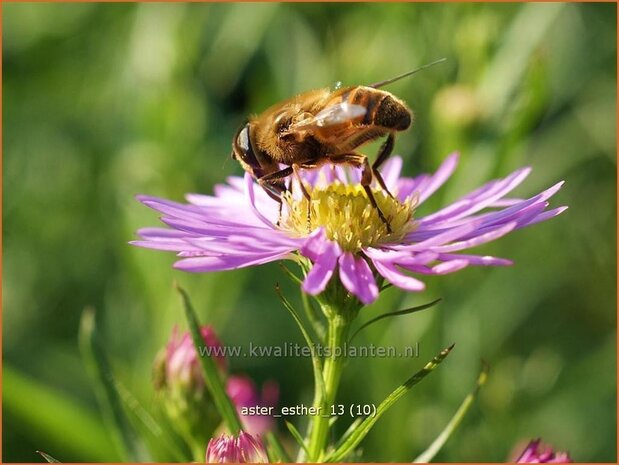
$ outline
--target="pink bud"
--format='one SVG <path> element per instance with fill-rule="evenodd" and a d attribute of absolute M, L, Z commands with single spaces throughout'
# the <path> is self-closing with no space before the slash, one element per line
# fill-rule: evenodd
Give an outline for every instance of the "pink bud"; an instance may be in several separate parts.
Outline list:
<path fill-rule="evenodd" d="M 166 364 L 165 371 L 166 383 L 177 383 L 201 388 L 204 384 L 199 358 L 190 333 L 186 332 L 179 336 L 178 327 L 175 327 L 170 340 L 166 348 Z M 200 356 L 214 356 L 219 366 L 224 371 L 226 367 L 226 363 L 224 355 L 224 349 L 211 326 L 203 326 L 201 329 L 202 336 L 205 344 L 203 348 L 205 352 Z"/>
<path fill-rule="evenodd" d="M 259 436 L 252 436 L 251 434 L 241 431 L 237 437 L 227 434 L 223 434 L 210 440 L 207 447 L 206 458 L 206 463 L 268 463 L 268 458 L 263 444 Z"/>
<path fill-rule="evenodd" d="M 541 440 L 537 439 L 530 442 L 525 449 L 517 459 L 515 463 L 570 463 L 572 461 L 567 452 L 554 452 L 551 447 L 541 445 Z"/>

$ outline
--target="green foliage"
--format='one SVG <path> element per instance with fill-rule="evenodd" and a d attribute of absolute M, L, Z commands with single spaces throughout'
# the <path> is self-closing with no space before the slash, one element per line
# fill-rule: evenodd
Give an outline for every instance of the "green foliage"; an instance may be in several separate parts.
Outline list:
<path fill-rule="evenodd" d="M 185 324 L 172 283 L 177 279 L 191 296 L 201 322 L 212 324 L 228 345 L 304 343 L 304 339 L 273 295 L 273 283 L 285 281 L 278 265 L 206 275 L 186 275 L 172 269 L 173 255 L 130 247 L 136 228 L 158 225 L 157 216 L 133 199 L 137 192 L 181 200 L 186 192 L 212 192 L 213 185 L 242 170 L 229 158 L 231 137 L 246 117 L 298 92 L 317 87 L 380 81 L 445 56 L 447 61 L 388 87 L 415 111 L 415 125 L 395 141 L 408 175 L 435 169 L 448 152 L 459 149 L 462 161 L 453 178 L 419 212 L 429 212 L 495 176 L 527 164 L 535 170 L 516 195 L 526 197 L 564 178 L 568 182 L 552 203 L 571 207 L 562 217 L 482 247 L 477 251 L 514 259 L 513 268 L 468 269 L 453 275 L 427 278 L 427 291 L 420 296 L 389 289 L 361 317 L 365 322 L 382 313 L 416 306 L 442 296 L 441 306 L 407 317 L 393 318 L 364 329 L 354 343 L 401 346 L 419 343 L 421 357 L 427 357 L 454 340 L 459 345 L 450 362 L 398 401 L 398 412 L 388 412 L 363 441 L 364 460 L 410 461 L 430 444 L 467 394 L 481 357 L 492 365 L 492 374 L 459 429 L 435 458 L 440 461 L 505 461 L 515 443 L 538 436 L 582 461 L 616 461 L 616 271 L 616 4 L 466 4 L 96 4 L 9 3 L 3 5 L 3 462 L 40 460 L 35 451 L 42 450 L 62 462 L 120 461 L 79 353 L 76 340 L 82 309 L 89 304 L 97 308 L 97 327 L 116 380 L 156 419 L 151 363 L 175 324 Z M 337 402 L 375 403 L 398 384 L 411 359 L 350 359 Z M 232 371 L 249 373 L 257 382 L 274 377 L 281 385 L 281 405 L 311 404 L 311 361 L 290 358 L 238 358 L 229 360 Z M 286 282 L 281 292 L 288 297 L 299 293 L 294 284 Z M 349 426 L 343 418 L 334 425 L 341 435 Z M 301 432 L 306 418 L 292 420 Z M 154 459 L 176 460 L 164 451 Z"/>

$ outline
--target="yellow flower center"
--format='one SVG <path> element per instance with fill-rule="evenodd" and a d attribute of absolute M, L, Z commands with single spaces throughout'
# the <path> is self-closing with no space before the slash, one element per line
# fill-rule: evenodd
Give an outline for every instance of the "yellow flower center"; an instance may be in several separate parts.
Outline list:
<path fill-rule="evenodd" d="M 366 193 L 361 185 L 353 185 L 337 182 L 308 191 L 311 198 L 309 202 L 309 220 L 308 216 L 308 200 L 303 196 L 296 198 L 289 192 L 284 194 L 283 199 L 288 213 L 283 215 L 280 227 L 299 235 L 305 235 L 319 227 L 323 227 L 328 238 L 336 242 L 346 251 L 354 252 L 368 246 L 375 246 L 382 243 L 399 241 L 415 227 L 412 218 L 417 201 L 416 197 L 410 197 L 402 203 L 381 190 L 373 190 L 374 197 L 379 208 L 389 223 L 392 232 L 389 233 L 386 225 L 381 219 L 377 210 L 371 204 Z"/>

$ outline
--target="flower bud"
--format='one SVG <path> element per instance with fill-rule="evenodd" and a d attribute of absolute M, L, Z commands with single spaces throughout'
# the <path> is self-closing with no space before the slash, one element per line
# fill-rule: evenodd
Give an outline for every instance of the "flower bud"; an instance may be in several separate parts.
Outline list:
<path fill-rule="evenodd" d="M 228 380 L 226 390 L 228 395 L 235 405 L 244 428 L 248 432 L 253 435 L 262 435 L 267 431 L 273 428 L 274 422 L 274 418 L 270 415 L 248 415 L 243 413 L 243 408 L 258 407 L 275 407 L 279 396 L 279 388 L 276 382 L 269 381 L 264 384 L 262 389 L 262 393 L 259 393 L 254 383 L 249 377 L 240 375 L 241 376 L 231 376 Z"/>
<path fill-rule="evenodd" d="M 227 434 L 223 434 L 210 440 L 207 447 L 206 458 L 206 463 L 268 463 L 268 458 L 263 444 L 259 436 L 252 436 L 251 434 L 241 431 L 237 437 Z"/>
<path fill-rule="evenodd" d="M 180 334 L 175 326 L 166 348 L 159 353 L 154 363 L 154 383 L 164 408 L 174 427 L 185 439 L 195 453 L 203 454 L 203 444 L 210 438 L 220 419 L 204 380 L 200 363 L 199 356 L 214 356 L 220 369 L 224 371 L 226 367 L 226 363 L 223 353 L 223 347 L 211 326 L 203 326 L 201 332 L 204 342 L 204 353 L 198 354 L 194 346 L 191 334 L 187 332 Z"/>
<path fill-rule="evenodd" d="M 516 463 L 570 463 L 572 461 L 567 452 L 554 452 L 551 447 L 541 445 L 541 440 L 537 439 L 530 442 L 525 449 L 516 460 Z"/>
<path fill-rule="evenodd" d="M 178 330 L 175 326 L 172 336 L 166 348 L 165 381 L 168 384 L 176 384 L 193 389 L 200 390 L 204 388 L 204 382 L 198 354 L 194 346 L 191 335 L 188 331 L 179 336 Z M 214 355 L 222 372 L 226 367 L 226 362 L 223 353 L 223 347 L 211 326 L 202 326 L 201 332 L 205 345 L 204 347 L 205 353 L 200 355 L 205 356 Z"/>

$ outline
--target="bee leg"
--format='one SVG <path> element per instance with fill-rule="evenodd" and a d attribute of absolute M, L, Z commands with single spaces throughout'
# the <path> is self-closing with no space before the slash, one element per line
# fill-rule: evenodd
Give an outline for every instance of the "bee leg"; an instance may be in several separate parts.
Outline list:
<path fill-rule="evenodd" d="M 372 171 L 374 176 L 377 180 L 382 189 L 393 198 L 395 198 L 388 189 L 383 179 L 381 173 L 377 170 L 391 154 L 393 150 L 394 146 L 394 142 L 395 138 L 393 134 L 389 134 L 386 140 L 380 148 L 376 159 L 372 166 Z"/>
<path fill-rule="evenodd" d="M 340 164 L 348 164 L 357 167 L 362 168 L 361 181 L 360 183 L 366 193 L 371 204 L 376 210 L 382 222 L 385 224 L 388 234 L 392 234 L 392 229 L 388 221 L 379 207 L 370 186 L 373 178 L 373 171 L 366 156 L 355 153 L 348 154 L 340 155 L 330 157 L 330 159 L 333 163 Z"/>
<path fill-rule="evenodd" d="M 278 211 L 278 218 L 275 226 L 280 226 L 281 217 L 282 217 L 283 202 L 281 198 L 281 193 L 285 191 L 285 188 L 282 192 L 277 191 L 274 187 L 263 183 L 258 180 L 259 183 L 263 189 L 271 199 L 275 200 L 279 204 Z"/>
<path fill-rule="evenodd" d="M 311 196 L 307 190 L 301 177 L 299 172 L 300 166 L 296 164 L 293 164 L 292 167 L 294 175 L 298 182 L 301 190 L 303 194 L 307 201 L 307 228 L 309 233 L 311 230 L 311 216 L 310 218 L 311 210 Z"/>
<path fill-rule="evenodd" d="M 385 217 L 378 205 L 376 201 L 373 193 L 370 186 L 372 179 L 372 170 L 366 157 L 365 160 L 365 165 L 364 163 L 361 179 L 361 184 L 367 195 L 369 200 L 372 205 L 376 210 L 382 222 L 385 224 L 388 234 L 392 234 L 392 230 L 389 221 Z"/>
<path fill-rule="evenodd" d="M 283 203 L 280 195 L 288 190 L 284 180 L 284 179 L 292 174 L 292 168 L 288 167 L 285 169 L 259 177 L 257 181 L 269 196 L 274 200 L 279 203 L 279 208 L 278 219 L 276 223 L 276 227 L 280 225 L 282 215 Z"/>

